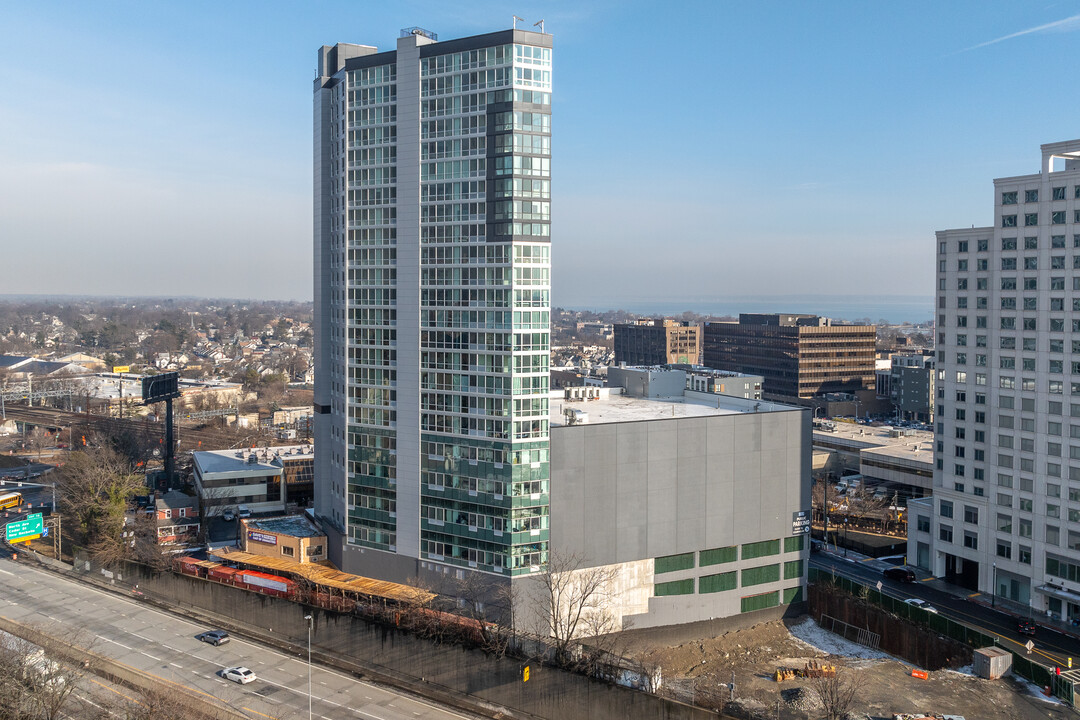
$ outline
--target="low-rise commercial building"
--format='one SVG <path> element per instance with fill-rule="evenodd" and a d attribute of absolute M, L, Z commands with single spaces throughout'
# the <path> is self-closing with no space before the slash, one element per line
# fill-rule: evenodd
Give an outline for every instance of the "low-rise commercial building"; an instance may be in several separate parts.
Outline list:
<path fill-rule="evenodd" d="M 283 557 L 299 563 L 321 562 L 326 559 L 327 544 L 325 535 L 319 530 L 304 516 L 284 516 L 270 518 L 241 520 L 244 529 L 241 534 L 242 550 L 247 553 L 267 557 Z"/>
<path fill-rule="evenodd" d="M 285 501 L 282 490 L 283 466 L 264 454 L 262 458 L 253 450 L 226 450 L 222 451 L 199 451 L 193 453 L 193 475 L 204 517 L 220 516 L 227 509 L 245 505 L 253 513 L 281 513 L 285 511 Z"/>

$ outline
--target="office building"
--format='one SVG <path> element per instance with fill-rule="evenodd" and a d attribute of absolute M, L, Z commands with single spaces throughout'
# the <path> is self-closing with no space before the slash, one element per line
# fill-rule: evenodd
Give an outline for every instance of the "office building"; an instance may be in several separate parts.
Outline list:
<path fill-rule="evenodd" d="M 697 364 L 700 352 L 700 326 L 693 323 L 663 318 L 651 319 L 639 319 L 632 322 L 614 324 L 614 343 L 615 363 L 620 364 L 649 366 L 680 363 L 685 364 Z"/>
<path fill-rule="evenodd" d="M 867 401 L 874 396 L 875 385 L 875 353 L 876 331 L 875 326 L 842 324 L 816 315 L 741 314 L 738 322 L 707 322 L 703 330 L 703 364 L 712 368 L 762 376 L 764 380 L 764 398 L 787 402 L 829 393 L 862 393 L 869 390 Z"/>
<path fill-rule="evenodd" d="M 1080 325 L 1080 139 L 1043 145 L 1039 173 L 995 179 L 993 226 L 940 231 L 936 236 L 937 290 L 937 330 L 934 498 L 911 507 L 914 531 L 909 533 L 909 556 L 932 573 L 957 584 L 1065 618 L 1080 617 L 1080 431 Z"/>
<path fill-rule="evenodd" d="M 402 32 L 393 51 L 346 43 L 320 48 L 314 91 L 314 164 L 316 513 L 328 537 L 330 561 L 348 571 L 396 581 L 475 570 L 506 577 L 537 572 L 545 565 L 548 542 L 548 368 L 550 344 L 550 227 L 551 35 L 514 29 L 439 43 L 436 34 L 413 27 Z"/>

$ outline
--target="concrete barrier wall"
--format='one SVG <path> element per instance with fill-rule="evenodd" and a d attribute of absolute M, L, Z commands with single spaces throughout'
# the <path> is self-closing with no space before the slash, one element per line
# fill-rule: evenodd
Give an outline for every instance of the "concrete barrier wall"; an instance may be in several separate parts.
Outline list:
<path fill-rule="evenodd" d="M 440 645 L 400 630 L 347 614 L 322 610 L 192 577 L 170 573 L 155 573 L 140 565 L 128 564 L 111 580 L 76 563 L 83 574 L 128 593 L 140 592 L 143 599 L 204 615 L 209 622 L 217 620 L 299 654 L 306 651 L 308 625 L 303 616 L 313 615 L 312 651 L 319 661 L 369 675 L 375 680 L 428 696 L 450 705 L 507 717 L 561 719 L 586 716 L 598 720 L 623 720 L 640 717 L 661 720 L 693 720 L 717 717 L 714 712 L 530 662 L 529 682 L 522 682 L 523 661 L 496 657 L 455 645 Z"/>

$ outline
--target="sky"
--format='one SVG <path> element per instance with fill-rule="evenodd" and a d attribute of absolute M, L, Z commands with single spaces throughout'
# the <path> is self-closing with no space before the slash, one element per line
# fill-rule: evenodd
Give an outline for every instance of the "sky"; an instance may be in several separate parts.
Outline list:
<path fill-rule="evenodd" d="M 1080 137 L 1080 98 L 1068 79 L 1080 64 L 1080 0 L 1042 3 L 992 2 L 547 2 L 125 2 L 53 1 L 0 5 L 0 294 L 193 296 L 310 300 L 312 296 L 312 88 L 319 46 L 345 41 L 393 49 L 400 29 L 419 24 L 444 40 L 509 28 L 514 13 L 553 34 L 552 210 L 553 306 L 594 308 L 715 306 L 717 299 L 826 296 L 866 303 L 880 297 L 929 298 L 933 293 L 934 230 L 990 224 L 993 216 L 992 178 L 1038 172 L 1041 144 Z"/>

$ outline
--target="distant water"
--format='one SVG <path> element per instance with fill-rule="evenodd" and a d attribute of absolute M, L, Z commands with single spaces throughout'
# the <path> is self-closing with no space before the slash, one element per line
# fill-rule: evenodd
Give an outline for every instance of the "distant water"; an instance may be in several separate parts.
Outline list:
<path fill-rule="evenodd" d="M 932 320 L 934 299 L 930 296 L 805 296 L 745 296 L 715 297 L 697 300 L 634 300 L 621 303 L 608 303 L 573 307 L 597 311 L 622 309 L 632 313 L 676 316 L 688 311 L 703 315 L 722 316 L 726 315 L 737 316 L 741 313 L 785 313 L 814 314 L 846 321 L 868 318 L 875 323 L 882 319 L 895 325 L 903 322 L 922 323 Z"/>

